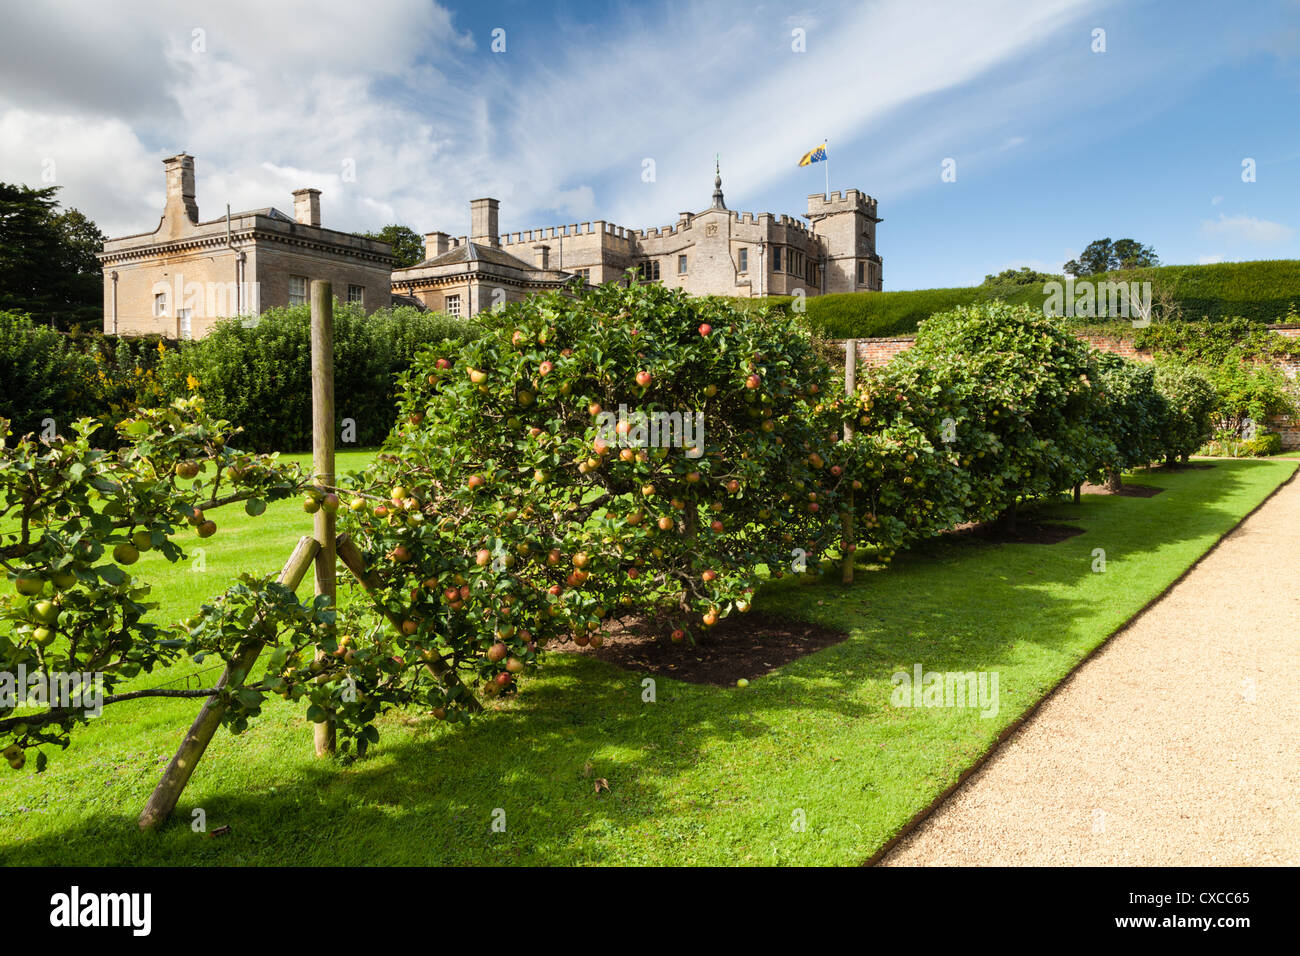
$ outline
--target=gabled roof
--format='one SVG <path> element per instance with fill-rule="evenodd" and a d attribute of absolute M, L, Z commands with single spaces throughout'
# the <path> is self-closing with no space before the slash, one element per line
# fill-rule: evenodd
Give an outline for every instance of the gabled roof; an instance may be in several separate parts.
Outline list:
<path fill-rule="evenodd" d="M 525 271 L 543 271 L 517 257 L 498 249 L 468 241 L 431 259 L 427 259 L 408 268 L 416 268 L 437 267 L 479 261 Z"/>

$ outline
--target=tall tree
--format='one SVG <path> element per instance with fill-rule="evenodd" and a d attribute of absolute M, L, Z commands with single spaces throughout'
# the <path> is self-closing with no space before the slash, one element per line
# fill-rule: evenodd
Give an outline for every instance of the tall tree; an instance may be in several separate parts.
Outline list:
<path fill-rule="evenodd" d="M 0 309 L 30 313 L 37 321 L 65 329 L 77 326 L 96 327 L 102 322 L 102 270 L 95 256 L 106 237 L 91 220 L 75 208 L 60 212 L 56 195 L 59 187 L 34 188 L 0 182 Z"/>
<path fill-rule="evenodd" d="M 389 224 L 377 232 L 362 233 L 365 237 L 387 242 L 392 246 L 397 268 L 405 268 L 416 264 L 424 260 L 424 242 L 422 237 L 406 226 L 398 224 Z"/>
<path fill-rule="evenodd" d="M 1091 242 L 1077 259 L 1068 261 L 1063 267 L 1065 272 L 1076 277 L 1100 274 L 1105 272 L 1160 265 L 1153 247 L 1128 238 L 1113 241 L 1108 237 Z"/>

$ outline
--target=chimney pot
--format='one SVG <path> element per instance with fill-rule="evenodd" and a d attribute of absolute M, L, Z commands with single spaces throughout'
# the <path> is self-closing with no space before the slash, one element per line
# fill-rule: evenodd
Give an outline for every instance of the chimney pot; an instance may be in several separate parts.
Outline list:
<path fill-rule="evenodd" d="M 294 218 L 298 223 L 315 227 L 321 227 L 320 199 L 320 190 L 313 188 L 304 188 L 293 191 L 294 203 Z"/>
<path fill-rule="evenodd" d="M 172 157 L 164 159 L 166 191 L 164 218 L 169 220 L 182 217 L 195 224 L 198 222 L 198 210 L 196 200 L 194 158 L 183 152 Z"/>
<path fill-rule="evenodd" d="M 493 198 L 480 198 L 471 201 L 471 231 L 470 242 L 495 248 L 499 246 L 498 213 L 499 201 Z"/>
<path fill-rule="evenodd" d="M 432 259 L 448 251 L 451 247 L 451 238 L 447 233 L 439 231 L 425 233 L 424 241 L 425 245 L 425 259 Z"/>

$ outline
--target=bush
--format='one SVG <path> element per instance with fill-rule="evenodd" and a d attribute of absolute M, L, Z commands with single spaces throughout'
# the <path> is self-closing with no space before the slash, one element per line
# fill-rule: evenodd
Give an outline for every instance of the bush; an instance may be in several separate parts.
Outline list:
<path fill-rule="evenodd" d="M 1205 369 L 1214 387 L 1217 398 L 1215 413 L 1220 425 L 1240 436 L 1245 433 L 1248 422 L 1262 422 L 1271 416 L 1282 416 L 1294 413 L 1295 407 L 1284 372 L 1274 366 L 1254 363 L 1248 360 L 1230 358 L 1219 365 Z"/>
<path fill-rule="evenodd" d="M 1032 307 L 996 302 L 937 314 L 920 326 L 915 345 L 884 368 L 884 382 L 899 391 L 907 391 L 944 406 L 950 420 L 945 448 L 966 472 L 968 487 L 962 504 L 971 521 L 1013 510 L 1019 500 L 1055 495 L 1096 475 L 1116 454 L 1114 444 L 1100 424 L 1102 395 L 1098 384 L 1100 374 L 1090 348 Z"/>
<path fill-rule="evenodd" d="M 9 420 L 16 435 L 41 431 L 43 419 L 51 418 L 60 432 L 67 430 L 72 422 L 83 416 L 98 414 L 91 392 L 92 366 L 88 358 L 73 348 L 67 337 L 45 326 L 36 324 L 26 314 L 0 311 L 0 409 L 0 417 Z"/>
<path fill-rule="evenodd" d="M 163 366 L 164 385 L 171 396 L 180 397 L 195 389 L 203 395 L 212 413 L 243 428 L 242 442 L 256 451 L 297 451 L 311 448 L 310 307 L 303 306 L 267 310 L 253 323 L 237 318 L 219 321 L 209 335 L 168 354 Z M 444 341 L 462 342 L 475 334 L 473 324 L 403 306 L 364 314 L 357 306 L 335 303 L 334 323 L 336 423 L 350 418 L 355 424 L 354 442 L 360 446 L 380 444 L 390 429 L 395 413 L 395 376 L 407 368 L 421 347 Z"/>
<path fill-rule="evenodd" d="M 1165 455 L 1167 462 L 1172 463 L 1176 457 L 1184 460 L 1208 440 L 1213 431 L 1213 422 L 1217 399 L 1214 387 L 1205 375 L 1192 367 L 1163 363 L 1156 365 L 1155 383 L 1167 406 L 1168 418 L 1165 430 Z"/>
<path fill-rule="evenodd" d="M 1119 472 L 1148 465 L 1163 458 L 1166 453 L 1166 434 L 1170 413 L 1166 400 L 1156 387 L 1156 371 L 1153 365 L 1128 361 L 1110 353 L 1095 351 L 1094 356 L 1100 371 L 1103 396 L 1100 425 L 1107 433 L 1115 446 L 1115 456 L 1105 464 L 1115 484 Z"/>
<path fill-rule="evenodd" d="M 1250 457 L 1266 457 L 1279 454 L 1283 451 L 1281 435 L 1274 432 L 1261 432 L 1251 439 L 1243 439 L 1235 432 L 1229 429 L 1223 429 L 1216 433 L 1214 439 L 1201 449 L 1201 453 L 1212 456 L 1237 458 Z"/>
<path fill-rule="evenodd" d="M 348 514 L 348 527 L 377 571 L 386 605 L 481 676 L 489 693 L 513 685 L 504 663 L 514 659 L 521 671 L 551 639 L 601 643 L 600 628 L 627 613 L 665 613 L 678 640 L 700 632 L 734 611 L 747 611 L 761 564 L 779 575 L 794 561 L 815 568 L 816 555 L 839 531 L 831 529 L 841 477 L 825 466 L 836 434 L 818 431 L 810 404 L 831 387 L 831 369 L 817 358 L 810 340 L 782 316 L 742 315 L 722 300 L 690 297 L 655 285 L 625 288 L 610 284 L 580 294 L 538 296 L 481 317 L 485 335 L 458 350 L 447 342 L 422 354 L 402 381 L 401 420 L 363 485 L 393 490 L 390 498 Z M 641 413 L 703 425 L 656 436 Z"/>

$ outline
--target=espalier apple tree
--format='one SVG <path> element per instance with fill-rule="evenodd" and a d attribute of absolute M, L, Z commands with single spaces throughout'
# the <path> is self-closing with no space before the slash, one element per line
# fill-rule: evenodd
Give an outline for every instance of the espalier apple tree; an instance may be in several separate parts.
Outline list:
<path fill-rule="evenodd" d="M 1055 322 L 1029 307 L 992 302 L 940 313 L 920 324 L 914 346 L 888 365 L 878 377 L 884 388 L 901 392 L 900 402 L 935 405 L 950 425 L 937 431 L 948 462 L 964 471 L 956 483 L 966 521 L 1013 516 L 1019 502 L 1056 495 L 1088 479 L 1098 477 L 1106 461 L 1114 457 L 1114 445 L 1105 429 L 1101 428 L 1099 373 L 1090 348 Z M 934 443 L 934 414 L 924 412 L 925 428 Z"/>
<path fill-rule="evenodd" d="M 809 337 L 783 317 L 740 313 L 724 300 L 692 297 L 654 285 L 606 285 L 571 296 L 543 295 L 479 316 L 484 335 L 468 345 L 438 344 L 423 354 L 401 381 L 399 424 L 361 484 L 383 492 L 353 497 L 342 525 L 364 552 L 382 608 L 409 638 L 438 646 L 491 694 L 509 690 L 548 642 L 601 645 L 603 627 L 622 614 L 660 614 L 672 639 L 692 638 L 730 614 L 749 610 L 761 566 L 778 575 L 809 565 L 837 535 L 835 521 L 845 479 L 826 466 L 838 435 L 811 408 L 832 388 L 830 367 L 817 357 Z"/>
<path fill-rule="evenodd" d="M 181 626 L 151 619 L 150 585 L 132 573 L 143 551 L 156 551 L 174 563 L 185 556 L 180 541 L 198 542 L 217 533 L 213 511 L 241 502 L 250 515 L 260 514 L 267 501 L 293 493 L 303 483 L 298 471 L 269 456 L 245 455 L 226 444 L 227 423 L 209 418 L 197 397 L 164 408 L 141 410 L 117 427 L 126 444 L 112 453 L 93 447 L 97 424 L 89 418 L 76 423 L 73 435 L 40 442 L 30 435 L 11 440 L 7 422 L 0 421 L 0 563 L 10 585 L 0 590 L 0 672 L 10 683 L 0 710 L 0 746 L 11 767 L 22 768 L 28 750 L 48 743 L 66 747 L 72 728 L 86 719 L 85 710 L 52 698 L 51 687 L 69 688 L 66 675 L 90 675 L 99 679 L 103 705 L 146 696 L 194 696 L 206 692 L 150 690 L 113 694 L 118 684 L 176 660 L 185 652 L 221 651 L 219 641 L 199 642 Z M 235 597 L 258 596 L 245 603 L 245 632 L 272 634 L 276 617 L 296 618 L 303 641 L 310 640 L 324 622 L 309 609 L 290 610 L 296 599 L 249 578 Z M 42 680 L 44 706 L 15 706 L 28 688 L 15 685 L 19 673 Z M 236 681 L 228 690 L 251 707 L 254 696 Z M 40 750 L 35 764 L 43 770 L 47 754 Z"/>

